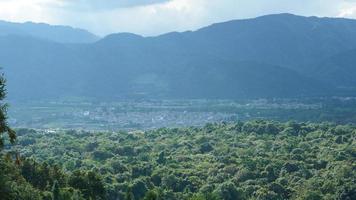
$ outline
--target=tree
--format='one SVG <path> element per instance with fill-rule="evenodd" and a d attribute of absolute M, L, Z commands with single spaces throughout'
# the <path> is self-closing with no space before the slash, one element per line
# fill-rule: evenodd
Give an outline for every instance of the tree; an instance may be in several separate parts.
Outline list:
<path fill-rule="evenodd" d="M 213 147 L 209 142 L 207 142 L 203 143 L 200 147 L 200 152 L 203 153 L 207 153 L 215 149 Z"/>
<path fill-rule="evenodd" d="M 135 200 L 134 196 L 132 192 L 132 188 L 130 186 L 126 192 L 125 196 L 125 200 Z"/>
<path fill-rule="evenodd" d="M 96 173 L 92 171 L 89 171 L 87 174 L 87 178 L 88 188 L 90 192 L 90 197 L 93 199 L 105 199 L 106 192 L 105 189 L 104 185 L 102 181 L 102 178 Z"/>
<path fill-rule="evenodd" d="M 58 184 L 58 183 L 56 180 L 53 185 L 52 190 L 53 198 L 51 199 L 56 200 L 60 200 L 60 190 Z"/>
<path fill-rule="evenodd" d="M 6 95 L 6 80 L 3 75 L 0 75 L 0 149 L 3 148 L 4 144 L 4 141 L 3 134 L 7 134 L 11 143 L 14 143 L 16 139 L 16 135 L 15 131 L 11 129 L 8 125 L 7 120 L 7 109 L 8 105 L 1 102 L 5 99 Z"/>
<path fill-rule="evenodd" d="M 79 171 L 74 171 L 68 182 L 70 186 L 82 192 L 85 198 L 90 199 L 88 198 L 95 199 L 105 199 L 106 193 L 106 192 L 101 176 L 100 176 L 96 173 L 92 171 L 87 172 Z"/>
<path fill-rule="evenodd" d="M 15 194 L 17 189 L 13 187 L 9 187 L 9 184 L 14 181 L 14 176 L 17 172 L 14 166 L 11 165 L 9 161 L 7 161 L 0 157 L 0 195 L 1 199 L 12 199 L 17 198 Z M 6 92 L 5 85 L 6 81 L 3 75 L 0 75 L 0 153 L 4 145 L 5 141 L 3 135 L 7 133 L 9 139 L 11 143 L 14 143 L 16 139 L 16 133 L 8 126 L 7 119 L 7 105 L 2 102 L 6 96 Z M 17 187 L 22 189 L 20 190 L 24 192 L 24 188 L 29 189 L 27 188 L 33 189 L 24 184 L 22 184 Z M 20 163 L 17 154 L 16 159 L 16 163 Z M 36 199 L 33 195 L 31 199 Z M 25 193 L 21 193 L 20 195 Z"/>
<path fill-rule="evenodd" d="M 163 150 L 162 153 L 161 151 L 157 160 L 157 163 L 161 164 L 165 164 L 166 162 L 165 153 Z"/>
<path fill-rule="evenodd" d="M 226 200 L 236 200 L 244 198 L 242 197 L 242 192 L 236 188 L 234 184 L 231 182 L 224 182 L 216 189 L 216 193 L 221 199 Z"/>
<path fill-rule="evenodd" d="M 150 191 L 146 192 L 144 199 L 145 200 L 158 200 L 159 198 L 157 192 L 154 190 L 148 190 Z"/>

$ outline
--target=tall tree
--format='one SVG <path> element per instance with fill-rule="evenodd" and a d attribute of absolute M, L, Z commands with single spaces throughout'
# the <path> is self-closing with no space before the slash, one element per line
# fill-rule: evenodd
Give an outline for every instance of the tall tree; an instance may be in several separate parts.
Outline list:
<path fill-rule="evenodd" d="M 16 139 L 16 135 L 15 131 L 10 128 L 7 122 L 7 108 L 8 106 L 5 102 L 4 104 L 4 100 L 6 96 L 6 79 L 5 79 L 3 74 L 1 74 L 0 77 L 0 149 L 2 149 L 4 145 L 4 139 L 3 135 L 6 134 L 7 134 L 11 143 L 14 143 Z"/>
<path fill-rule="evenodd" d="M 60 187 L 59 189 L 58 183 L 59 182 L 55 181 L 52 188 L 52 196 L 53 194 L 52 199 L 55 200 L 60 200 Z"/>

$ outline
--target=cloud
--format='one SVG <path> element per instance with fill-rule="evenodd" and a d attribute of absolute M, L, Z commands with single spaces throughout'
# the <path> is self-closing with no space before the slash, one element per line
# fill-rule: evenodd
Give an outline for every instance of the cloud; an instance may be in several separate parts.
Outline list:
<path fill-rule="evenodd" d="M 150 5 L 170 1 L 168 0 L 104 0 L 106 1 L 100 0 L 57 0 L 65 4 L 65 8 L 68 8 L 79 11 L 86 11 L 91 10 L 89 11 L 108 10 L 112 10 L 118 8 L 126 8 L 140 6 Z"/>
<path fill-rule="evenodd" d="M 285 13 L 285 12 L 308 16 L 351 17 L 356 18 L 356 0 L 243 0 L 105 0 L 23 0 L 0 0 L 0 19 L 15 21 L 27 21 L 44 22 L 54 24 L 64 24 L 87 29 L 97 34 L 102 35 L 115 32 L 131 32 L 143 35 L 155 35 L 173 31 L 177 31 L 194 30 L 212 23 L 235 19 L 248 18 L 275 13 Z"/>
<path fill-rule="evenodd" d="M 351 18 L 356 18 L 356 0 L 345 0 L 346 1 L 340 6 L 339 10 L 339 14 L 336 16 L 340 17 Z"/>
<path fill-rule="evenodd" d="M 104 28 L 98 26 L 95 29 L 96 32 L 132 32 L 147 35 L 155 35 L 172 31 L 177 31 L 194 30 L 210 24 L 229 20 L 255 17 L 268 14 L 279 13 L 283 13 L 287 12 L 301 15 L 314 16 L 338 16 L 341 8 L 343 0 L 278 0 L 173 0 L 166 2 L 152 5 L 123 9 L 116 9 L 106 12 L 98 13 L 98 19 L 114 19 L 107 22 Z"/>
<path fill-rule="evenodd" d="M 345 18 L 350 17 L 356 17 L 356 6 L 354 7 L 350 7 L 341 9 L 340 13 L 339 13 L 338 17 L 347 17 Z"/>
<path fill-rule="evenodd" d="M 0 19 L 4 20 L 13 21 L 34 21 L 51 22 L 55 20 L 52 15 L 51 13 L 51 9 L 49 9 L 48 5 L 53 5 L 57 2 L 53 0 L 30 0 L 32 1 L 24 0 L 0 0 Z"/>

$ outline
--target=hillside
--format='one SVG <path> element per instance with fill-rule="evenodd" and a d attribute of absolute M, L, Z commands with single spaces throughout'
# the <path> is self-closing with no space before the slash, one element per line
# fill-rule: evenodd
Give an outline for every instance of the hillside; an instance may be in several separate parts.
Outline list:
<path fill-rule="evenodd" d="M 85 30 L 81 29 L 74 28 L 67 26 L 55 26 L 47 24 L 41 23 L 34 23 L 30 22 L 22 23 L 15 23 L 3 21 L 0 21 L 0 36 L 12 35 L 33 37 L 61 43 L 89 43 L 97 41 L 99 37 Z"/>
<path fill-rule="evenodd" d="M 326 59 L 317 66 L 312 73 L 321 80 L 328 81 L 334 85 L 344 88 L 350 88 L 355 87 L 356 83 L 356 49 L 343 52 Z"/>
<path fill-rule="evenodd" d="M 87 44 L 63 44 L 37 38 L 10 35 L 0 36 L 0 66 L 3 67 L 7 76 L 11 100 L 53 98 L 69 96 L 98 97 L 102 99 L 135 98 L 229 98 L 233 99 L 269 97 L 296 97 L 350 94 L 354 93 L 355 87 L 352 75 L 356 70 L 351 59 L 346 67 L 332 61 L 341 54 L 356 49 L 356 20 L 331 18 L 304 17 L 286 14 L 264 16 L 252 19 L 231 21 L 212 25 L 198 30 L 179 33 L 170 33 L 154 37 L 145 37 L 128 33 L 112 34 L 96 42 Z"/>

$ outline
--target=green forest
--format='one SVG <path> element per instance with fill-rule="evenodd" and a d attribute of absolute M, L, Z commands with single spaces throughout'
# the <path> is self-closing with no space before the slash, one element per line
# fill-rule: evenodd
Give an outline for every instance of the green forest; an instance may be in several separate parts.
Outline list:
<path fill-rule="evenodd" d="M 356 127 L 352 125 L 338 125 L 326 123 L 298 123 L 294 122 L 282 123 L 270 121 L 247 121 L 249 122 L 207 124 L 203 127 L 177 128 L 164 128 L 142 132 L 123 132 L 52 131 L 53 132 L 24 129 L 17 129 L 17 141 L 15 145 L 5 144 L 6 156 L 1 159 L 0 189 L 1 199 L 80 199 L 167 200 L 222 200 L 257 199 L 261 200 L 276 199 L 330 199 L 349 200 L 356 199 Z"/>

